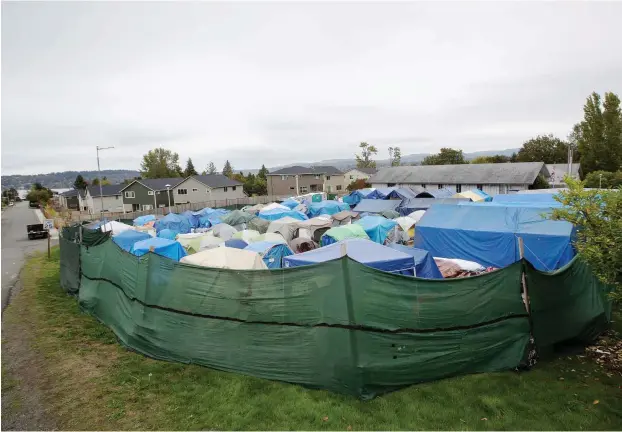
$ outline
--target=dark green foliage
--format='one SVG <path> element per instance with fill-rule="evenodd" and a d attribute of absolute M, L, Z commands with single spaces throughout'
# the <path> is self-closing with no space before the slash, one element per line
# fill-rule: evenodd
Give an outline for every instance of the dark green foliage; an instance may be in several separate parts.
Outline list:
<path fill-rule="evenodd" d="M 438 154 L 426 156 L 421 163 L 423 165 L 439 165 L 460 164 L 464 164 L 468 163 L 465 159 L 462 150 L 458 150 L 449 148 L 441 148 L 440 153 Z"/>
<path fill-rule="evenodd" d="M 568 159 L 568 148 L 570 143 L 561 140 L 551 134 L 538 136 L 529 140 L 523 144 L 517 155 L 517 162 L 543 162 L 546 164 L 567 163 Z M 573 160 L 578 161 L 578 155 L 575 151 L 573 155 Z"/>

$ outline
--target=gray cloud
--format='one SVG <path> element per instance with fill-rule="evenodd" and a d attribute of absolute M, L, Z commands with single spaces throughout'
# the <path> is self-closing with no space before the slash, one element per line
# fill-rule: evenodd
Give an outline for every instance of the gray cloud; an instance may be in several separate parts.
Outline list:
<path fill-rule="evenodd" d="M 95 168 L 95 145 L 115 145 L 101 157 L 108 168 L 138 168 L 143 153 L 159 145 L 178 152 L 182 160 L 192 157 L 196 167 L 205 167 L 210 160 L 220 167 L 228 158 L 237 169 L 352 156 L 360 140 L 376 144 L 384 158 L 388 146 L 401 145 L 403 154 L 436 151 L 444 145 L 471 151 L 516 147 L 535 134 L 552 133 L 564 137 L 582 114 L 582 104 L 591 91 L 622 91 L 622 57 L 611 50 L 622 42 L 619 26 L 622 4 L 589 2 L 341 3 L 79 2 L 3 2 L 2 7 L 2 172 L 8 174 Z"/>

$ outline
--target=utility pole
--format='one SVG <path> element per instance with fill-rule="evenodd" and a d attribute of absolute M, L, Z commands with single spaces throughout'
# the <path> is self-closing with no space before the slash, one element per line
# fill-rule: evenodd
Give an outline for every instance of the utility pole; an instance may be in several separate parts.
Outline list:
<path fill-rule="evenodd" d="M 103 212 L 104 208 L 103 197 L 102 183 L 100 167 L 99 156 L 99 151 L 101 150 L 112 149 L 115 147 L 113 146 L 107 147 L 101 148 L 103 147 L 96 146 L 97 154 L 98 179 L 99 181 L 100 201 L 101 203 L 100 213 L 100 217 L 103 218 Z"/>

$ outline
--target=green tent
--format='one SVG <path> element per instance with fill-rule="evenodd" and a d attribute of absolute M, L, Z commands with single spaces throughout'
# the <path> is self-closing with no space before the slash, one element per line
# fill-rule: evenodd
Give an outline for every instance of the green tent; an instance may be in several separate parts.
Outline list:
<path fill-rule="evenodd" d="M 321 239 L 321 245 L 324 246 L 343 240 L 353 238 L 358 238 L 370 240 L 369 236 L 368 236 L 363 227 L 357 224 L 350 224 L 332 228 L 325 232 Z"/>
<path fill-rule="evenodd" d="M 221 221 L 229 225 L 233 226 L 245 223 L 247 223 L 255 217 L 255 216 L 247 212 L 240 210 L 235 210 L 221 218 Z"/>

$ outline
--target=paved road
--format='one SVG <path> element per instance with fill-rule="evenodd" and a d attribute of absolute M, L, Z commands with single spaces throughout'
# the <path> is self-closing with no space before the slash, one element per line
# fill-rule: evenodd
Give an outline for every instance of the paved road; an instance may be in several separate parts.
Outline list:
<path fill-rule="evenodd" d="M 28 202 L 20 202 L 11 207 L 7 207 L 2 211 L 1 222 L 1 301 L 3 312 L 8 303 L 10 291 L 17 281 L 18 275 L 27 255 L 33 252 L 47 249 L 47 239 L 29 240 L 27 239 L 26 225 L 31 224 L 40 223 L 33 209 L 28 208 Z M 53 240 L 53 244 L 58 242 Z"/>

